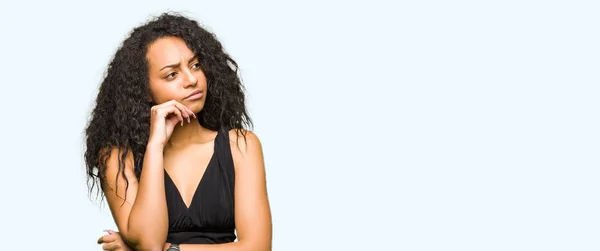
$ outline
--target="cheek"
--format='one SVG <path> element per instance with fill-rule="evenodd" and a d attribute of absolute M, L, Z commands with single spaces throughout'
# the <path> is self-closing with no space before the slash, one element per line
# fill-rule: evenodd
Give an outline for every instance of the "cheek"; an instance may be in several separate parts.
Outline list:
<path fill-rule="evenodd" d="M 209 85 L 209 84 L 207 79 L 206 79 L 204 74 L 200 73 L 196 75 L 198 79 L 198 87 L 205 90 L 207 93 Z"/>
<path fill-rule="evenodd" d="M 207 81 L 206 76 L 202 70 L 198 70 L 193 73 L 195 77 L 196 77 L 198 81 L 198 85 L 204 85 L 204 87 L 206 87 L 206 83 Z"/>
<path fill-rule="evenodd" d="M 174 91 L 170 89 L 167 83 L 161 83 L 152 83 L 150 84 L 151 88 L 150 89 L 152 98 L 154 103 L 156 104 L 160 104 L 177 98 L 175 94 L 174 96 Z"/>

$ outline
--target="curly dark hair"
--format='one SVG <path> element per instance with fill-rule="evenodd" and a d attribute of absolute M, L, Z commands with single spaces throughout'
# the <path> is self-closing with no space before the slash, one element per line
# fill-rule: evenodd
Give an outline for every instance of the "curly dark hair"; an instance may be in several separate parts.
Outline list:
<path fill-rule="evenodd" d="M 105 170 L 107 161 L 113 148 L 119 148 L 119 172 L 125 180 L 128 188 L 129 182 L 124 174 L 125 158 L 130 151 L 134 158 L 134 173 L 139 180 L 143 158 L 149 136 L 151 103 L 146 100 L 149 94 L 149 65 L 146 56 L 149 45 L 159 38 L 173 36 L 183 39 L 192 52 L 199 58 L 200 66 L 206 77 L 208 89 L 204 107 L 197 115 L 199 123 L 204 127 L 213 130 L 239 129 L 236 134 L 245 136 L 245 130 L 253 125 L 245 105 L 244 89 L 240 77 L 237 63 L 230 57 L 214 34 L 199 25 L 196 21 L 177 13 L 166 12 L 133 29 L 117 50 L 107 68 L 85 131 L 86 147 L 84 156 L 90 195 L 96 186 L 104 199 L 104 188 L 106 184 Z"/>

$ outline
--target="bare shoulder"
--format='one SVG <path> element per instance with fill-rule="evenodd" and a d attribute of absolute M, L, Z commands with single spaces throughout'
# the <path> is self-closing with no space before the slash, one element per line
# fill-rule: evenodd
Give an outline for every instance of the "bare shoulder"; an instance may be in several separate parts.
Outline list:
<path fill-rule="evenodd" d="M 263 169 L 263 152 L 261 143 L 259 137 L 253 132 L 248 130 L 238 129 L 233 129 L 229 131 L 229 138 L 231 150 L 235 168 L 238 172 L 242 169 Z"/>
<path fill-rule="evenodd" d="M 104 148 L 100 155 L 102 159 L 101 160 L 104 164 L 106 183 L 104 187 L 105 192 L 109 197 L 110 195 L 109 191 L 114 191 L 120 196 L 124 195 L 125 191 L 117 191 L 117 187 L 122 183 L 123 176 L 127 177 L 126 185 L 130 185 L 132 183 L 137 183 L 137 179 L 134 173 L 134 157 L 132 152 L 130 148 L 126 154 L 124 150 L 118 147 Z M 123 169 L 120 169 L 120 165 L 122 156 L 123 158 Z"/>
<path fill-rule="evenodd" d="M 117 172 L 119 168 L 119 164 L 121 157 L 124 157 L 125 167 L 127 169 L 133 169 L 134 157 L 130 148 L 125 155 L 125 150 L 118 147 L 109 147 L 111 148 L 106 148 L 102 151 L 100 156 L 105 156 L 105 166 L 107 172 Z"/>
<path fill-rule="evenodd" d="M 252 131 L 247 130 L 243 129 L 230 129 L 229 134 L 230 144 L 232 149 L 232 153 L 236 152 L 239 154 L 244 154 L 248 153 L 251 154 L 255 154 L 262 151 L 262 146 L 259 137 Z"/>

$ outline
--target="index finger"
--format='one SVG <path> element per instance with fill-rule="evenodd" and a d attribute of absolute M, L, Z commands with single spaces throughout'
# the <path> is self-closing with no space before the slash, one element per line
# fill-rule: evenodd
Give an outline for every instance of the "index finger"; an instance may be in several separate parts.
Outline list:
<path fill-rule="evenodd" d="M 176 101 L 173 101 L 174 106 L 186 114 L 186 118 L 187 117 L 191 116 L 190 112 L 191 110 L 184 105 Z"/>
<path fill-rule="evenodd" d="M 116 240 L 116 237 L 111 235 L 105 235 L 101 237 L 98 240 L 98 244 L 112 242 Z"/>

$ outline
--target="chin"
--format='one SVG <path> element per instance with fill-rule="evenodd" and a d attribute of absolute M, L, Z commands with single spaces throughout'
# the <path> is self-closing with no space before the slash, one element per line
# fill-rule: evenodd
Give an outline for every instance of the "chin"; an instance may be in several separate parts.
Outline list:
<path fill-rule="evenodd" d="M 197 114 L 202 111 L 202 110 L 204 106 L 204 100 L 199 100 L 201 101 L 194 102 L 189 104 L 188 107 L 189 108 L 196 114 Z"/>

